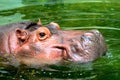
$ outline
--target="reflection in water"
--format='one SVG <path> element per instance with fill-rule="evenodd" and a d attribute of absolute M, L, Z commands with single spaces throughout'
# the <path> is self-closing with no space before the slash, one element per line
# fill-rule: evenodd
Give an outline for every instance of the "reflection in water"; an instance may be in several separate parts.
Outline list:
<path fill-rule="evenodd" d="M 19 67 L 15 67 L 5 64 L 2 63 L 3 59 L 0 58 L 0 79 L 8 80 L 25 79 L 30 80 L 34 79 L 39 80 L 42 76 L 42 79 L 46 79 L 50 80 L 55 79 L 81 79 L 86 79 L 90 80 L 91 79 L 102 80 L 106 79 L 107 80 L 116 80 L 120 79 L 119 74 L 120 76 L 120 61 L 120 49 L 119 51 L 120 45 L 120 39 L 119 35 L 120 31 L 120 6 L 119 0 L 111 2 L 110 0 L 68 0 L 35 0 L 21 0 L 23 1 L 17 0 L 12 1 L 12 3 L 18 6 L 13 7 L 8 4 L 0 8 L 0 25 L 26 20 L 28 20 L 37 21 L 40 17 L 45 25 L 46 24 L 52 21 L 58 22 L 62 28 L 63 29 L 98 29 L 101 31 L 105 38 L 107 43 L 108 49 L 108 53 L 100 59 L 92 63 L 80 64 L 75 64 L 73 63 L 69 64 L 57 65 L 53 65 L 46 67 L 45 66 L 45 70 L 40 68 L 41 69 L 38 69 L 30 68 L 24 65 L 22 65 Z M 4 1 L 0 0 L 0 3 Z M 8 7 L 9 6 L 9 8 L 5 8 Z M 1 3 L 4 4 L 6 3 Z"/>
<path fill-rule="evenodd" d="M 23 21 L 22 17 L 26 16 L 25 15 L 20 13 L 14 13 L 14 14 L 7 16 L 0 16 L 1 20 L 0 18 L 0 22 L 1 24 L 0 25 L 3 25 L 9 23 L 7 22 L 11 23 L 16 22 Z"/>
<path fill-rule="evenodd" d="M 24 6 L 21 2 L 23 1 L 21 0 L 13 0 L 15 1 L 11 0 L 7 0 L 9 1 L 4 0 L 0 0 L 0 11 L 5 10 L 14 9 L 19 7 L 23 7 Z"/>
<path fill-rule="evenodd" d="M 22 0 L 22 3 L 26 5 L 30 5 L 33 4 L 33 5 L 37 4 L 35 5 L 40 4 L 38 5 L 43 4 L 41 5 L 48 4 L 58 4 L 63 3 L 64 0 L 35 0 L 37 1 L 31 0 Z"/>

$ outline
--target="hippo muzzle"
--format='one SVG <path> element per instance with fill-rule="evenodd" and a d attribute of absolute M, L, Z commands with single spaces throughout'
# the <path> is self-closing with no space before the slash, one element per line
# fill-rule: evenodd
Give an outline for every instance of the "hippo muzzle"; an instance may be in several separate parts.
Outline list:
<path fill-rule="evenodd" d="M 81 31 L 83 30 L 69 31 L 60 31 L 59 29 L 58 34 L 60 34 L 60 39 L 59 39 L 60 44 L 57 44 L 51 45 L 55 48 L 61 49 L 62 51 L 63 59 L 76 62 L 76 61 L 79 62 L 85 62 L 92 61 L 105 54 L 106 50 L 106 48 L 104 40 L 100 32 L 97 30 Z"/>

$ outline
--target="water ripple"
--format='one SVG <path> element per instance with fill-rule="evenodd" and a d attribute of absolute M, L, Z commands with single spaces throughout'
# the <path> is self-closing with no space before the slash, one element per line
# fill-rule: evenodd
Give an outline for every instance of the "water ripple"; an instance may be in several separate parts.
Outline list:
<path fill-rule="evenodd" d="M 72 30 L 85 29 L 99 29 L 112 30 L 118 30 L 119 32 L 120 28 L 109 27 L 101 26 L 96 26 L 84 27 L 72 27 L 68 26 L 70 27 L 61 27 L 64 29 L 69 30 L 73 29 Z"/>

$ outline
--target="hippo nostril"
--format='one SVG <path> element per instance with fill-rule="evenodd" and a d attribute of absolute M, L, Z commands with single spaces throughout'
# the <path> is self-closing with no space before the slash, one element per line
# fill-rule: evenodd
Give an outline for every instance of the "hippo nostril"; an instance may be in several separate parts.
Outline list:
<path fill-rule="evenodd" d="M 96 34 L 100 34 L 101 33 L 97 30 L 91 30 L 92 32 Z"/>
<path fill-rule="evenodd" d="M 79 38 L 83 41 L 87 41 L 85 42 L 92 41 L 94 38 L 94 34 L 89 32 L 88 32 L 84 34 Z"/>

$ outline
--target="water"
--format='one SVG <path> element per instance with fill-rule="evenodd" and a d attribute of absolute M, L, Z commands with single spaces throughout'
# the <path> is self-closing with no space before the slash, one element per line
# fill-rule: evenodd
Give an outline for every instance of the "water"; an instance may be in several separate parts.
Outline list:
<path fill-rule="evenodd" d="M 26 21 L 30 20 L 31 21 L 38 21 L 38 17 L 39 18 L 41 19 L 43 24 L 47 24 L 52 21 L 59 23 L 62 29 L 66 30 L 77 29 L 98 29 L 102 33 L 105 38 L 107 44 L 108 50 L 107 54 L 101 58 L 97 60 L 92 63 L 79 64 L 75 63 L 67 63 L 63 65 L 51 65 L 45 68 L 46 69 L 42 68 L 37 69 L 33 68 L 30 68 L 24 65 L 22 65 L 18 67 L 13 67 L 15 66 L 5 64 L 2 58 L 0 58 L 0 79 L 3 80 L 53 80 L 57 79 L 59 80 L 63 79 L 68 80 L 68 79 L 79 80 L 119 80 L 120 78 L 120 49 L 120 35 L 119 37 L 120 29 L 120 1 L 118 0 L 35 0 L 0 0 L 0 25 L 3 25 L 15 22 Z"/>

